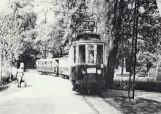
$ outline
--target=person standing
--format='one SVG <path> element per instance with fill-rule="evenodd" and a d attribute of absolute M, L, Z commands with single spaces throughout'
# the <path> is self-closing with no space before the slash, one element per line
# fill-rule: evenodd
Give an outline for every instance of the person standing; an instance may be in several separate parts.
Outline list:
<path fill-rule="evenodd" d="M 25 82 L 25 87 L 26 85 L 26 83 L 24 79 L 24 68 L 25 67 L 21 66 L 20 67 L 17 71 L 17 77 L 18 83 L 17 87 L 21 87 L 21 83 L 24 82 Z"/>

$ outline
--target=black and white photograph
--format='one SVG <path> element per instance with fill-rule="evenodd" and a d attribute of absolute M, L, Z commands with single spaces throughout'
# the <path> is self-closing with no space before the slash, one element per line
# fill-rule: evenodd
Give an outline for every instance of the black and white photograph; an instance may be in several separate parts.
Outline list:
<path fill-rule="evenodd" d="M 0 0 L 0 114 L 161 114 L 161 0 Z"/>

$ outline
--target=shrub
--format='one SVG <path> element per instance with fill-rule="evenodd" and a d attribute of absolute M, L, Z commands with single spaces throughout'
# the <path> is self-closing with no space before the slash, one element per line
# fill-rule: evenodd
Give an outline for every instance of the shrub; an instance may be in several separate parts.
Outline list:
<path fill-rule="evenodd" d="M 161 92 L 161 82 L 159 81 L 136 81 L 135 84 L 135 89 L 140 90 L 150 91 Z M 113 88 L 115 89 L 128 90 L 129 86 L 129 81 L 127 80 L 116 80 L 118 81 L 114 81 L 114 85 Z"/>
<path fill-rule="evenodd" d="M 150 82 L 137 81 L 139 82 L 136 82 L 136 89 L 140 90 L 151 91 L 161 92 L 161 82 L 156 82 L 158 81 L 152 82 L 148 81 Z"/>
<path fill-rule="evenodd" d="M 3 70 L 2 73 L 2 77 L 1 78 L 2 84 L 6 84 L 10 82 L 10 75 L 9 71 L 5 70 Z"/>

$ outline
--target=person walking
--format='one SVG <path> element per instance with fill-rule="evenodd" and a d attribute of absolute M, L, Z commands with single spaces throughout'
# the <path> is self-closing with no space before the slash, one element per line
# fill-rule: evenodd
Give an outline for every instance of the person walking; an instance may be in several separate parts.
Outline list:
<path fill-rule="evenodd" d="M 26 87 L 26 83 L 24 79 L 24 68 L 25 67 L 21 66 L 20 67 L 17 71 L 17 77 L 18 83 L 17 87 L 21 87 L 21 83 L 24 82 Z"/>

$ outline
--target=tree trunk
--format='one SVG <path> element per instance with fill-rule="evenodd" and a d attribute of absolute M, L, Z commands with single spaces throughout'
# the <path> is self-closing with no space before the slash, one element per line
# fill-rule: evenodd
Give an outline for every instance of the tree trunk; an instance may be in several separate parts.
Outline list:
<path fill-rule="evenodd" d="M 122 21 L 123 16 L 124 6 L 124 0 L 116 0 L 114 3 L 114 10 L 113 15 L 114 13 L 113 21 L 113 25 L 114 37 L 112 47 L 109 53 L 108 59 L 107 70 L 107 74 L 105 78 L 106 82 L 106 88 L 112 88 L 114 81 L 114 72 L 116 65 L 116 60 L 117 62 L 116 58 L 118 47 L 118 45 L 120 42 L 122 34 L 122 25 L 123 19 Z"/>
<path fill-rule="evenodd" d="M 112 88 L 114 80 L 113 81 L 114 75 L 114 70 L 116 66 L 116 60 L 117 48 L 119 47 L 114 47 L 110 50 L 109 54 L 107 68 L 107 74 L 105 78 L 106 82 L 106 88 Z"/>

